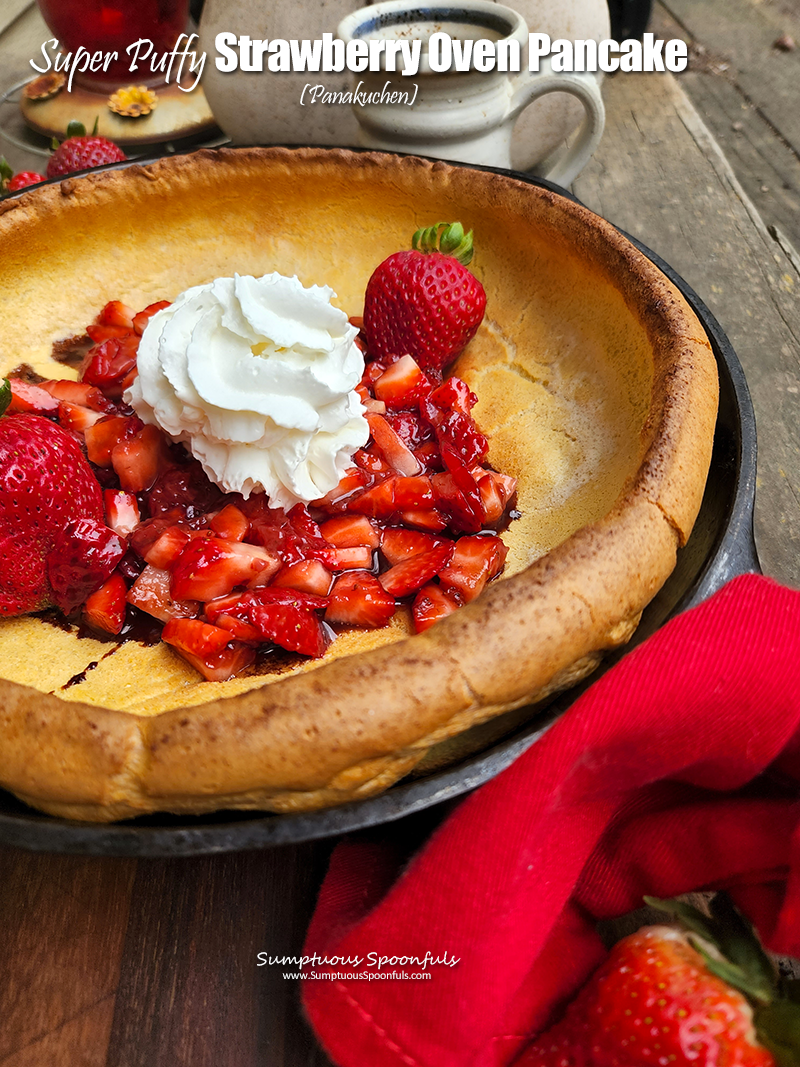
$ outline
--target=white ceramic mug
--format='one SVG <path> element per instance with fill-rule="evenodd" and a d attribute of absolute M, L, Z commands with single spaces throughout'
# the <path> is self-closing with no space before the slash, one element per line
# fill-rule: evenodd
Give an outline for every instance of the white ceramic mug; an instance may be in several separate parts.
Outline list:
<path fill-rule="evenodd" d="M 520 13 L 489 0 L 456 0 L 415 6 L 412 0 L 384 0 L 344 17 L 336 34 L 346 43 L 356 40 L 422 40 L 422 55 L 418 75 L 410 77 L 386 70 L 356 74 L 354 85 L 377 101 L 393 92 L 415 102 L 371 102 L 352 105 L 360 127 L 360 141 L 365 147 L 414 153 L 469 163 L 505 167 L 512 167 L 511 147 L 514 124 L 521 112 L 537 99 L 552 93 L 567 93 L 577 98 L 584 107 L 584 120 L 573 142 L 541 162 L 535 172 L 562 185 L 570 185 L 591 157 L 603 134 L 604 108 L 597 79 L 589 73 L 554 73 L 545 58 L 538 73 L 526 71 L 528 28 Z M 487 39 L 498 43 L 506 39 L 519 41 L 523 69 L 519 72 L 483 71 L 472 68 L 465 72 L 433 73 L 426 50 L 428 40 L 437 31 L 459 41 Z"/>

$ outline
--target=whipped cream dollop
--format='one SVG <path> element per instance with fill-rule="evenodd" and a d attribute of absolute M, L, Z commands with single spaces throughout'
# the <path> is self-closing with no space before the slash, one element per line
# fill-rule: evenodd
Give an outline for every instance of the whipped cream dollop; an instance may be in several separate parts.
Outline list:
<path fill-rule="evenodd" d="M 226 491 L 244 494 L 264 490 L 273 506 L 287 507 L 320 498 L 336 486 L 355 452 L 368 441 L 369 431 L 356 387 L 364 371 L 364 358 L 354 340 L 358 331 L 331 301 L 336 295 L 328 286 L 304 287 L 298 278 L 272 273 L 259 278 L 238 275 L 189 289 L 152 317 L 141 338 L 138 353 L 138 376 L 124 396 L 144 422 L 157 424 L 175 441 L 183 442 L 202 465 L 209 478 Z"/>

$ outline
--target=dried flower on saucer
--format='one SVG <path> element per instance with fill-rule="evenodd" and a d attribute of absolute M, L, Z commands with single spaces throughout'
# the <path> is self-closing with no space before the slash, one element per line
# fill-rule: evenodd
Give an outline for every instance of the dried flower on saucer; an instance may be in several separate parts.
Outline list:
<path fill-rule="evenodd" d="M 135 118 L 146 116 L 157 106 L 157 94 L 143 86 L 129 86 L 116 91 L 108 98 L 108 106 L 110 110 L 121 116 Z"/>
<path fill-rule="evenodd" d="M 24 85 L 23 94 L 28 100 L 43 100 L 48 99 L 58 94 L 66 83 L 66 75 L 62 72 L 52 72 L 41 75 Z"/>

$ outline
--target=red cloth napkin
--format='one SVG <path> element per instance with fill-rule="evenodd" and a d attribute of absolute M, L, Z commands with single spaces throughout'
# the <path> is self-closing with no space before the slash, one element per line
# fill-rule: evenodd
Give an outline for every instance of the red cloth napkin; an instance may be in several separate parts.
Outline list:
<path fill-rule="evenodd" d="M 672 621 L 592 686 L 548 733 L 502 774 L 465 800 L 405 868 L 387 829 L 382 842 L 346 841 L 335 848 L 303 953 L 361 959 L 361 964 L 333 962 L 314 971 L 358 976 L 302 982 L 306 1013 L 330 1058 L 343 1067 L 495 1067 L 507 1064 L 584 981 L 605 955 L 594 922 L 641 907 L 644 893 L 667 896 L 696 889 L 728 887 L 774 951 L 800 957 L 800 594 L 750 574 L 734 580 L 708 602 Z M 375 957 L 444 957 L 445 963 L 378 965 Z M 363 976 L 391 972 L 428 972 L 431 979 L 388 980 Z"/>

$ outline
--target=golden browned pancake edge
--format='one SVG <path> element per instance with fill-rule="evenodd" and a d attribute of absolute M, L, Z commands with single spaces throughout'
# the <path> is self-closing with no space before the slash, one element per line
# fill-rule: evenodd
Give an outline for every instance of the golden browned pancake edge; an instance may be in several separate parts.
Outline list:
<path fill-rule="evenodd" d="M 669 575 L 699 510 L 711 455 L 718 397 L 715 361 L 698 319 L 668 280 L 613 228 L 570 200 L 504 176 L 415 159 L 333 150 L 242 149 L 204 152 L 62 182 L 0 204 L 5 293 L 0 304 L 0 373 L 25 360 L 44 373 L 60 373 L 48 361 L 52 342 L 80 332 L 109 298 L 141 306 L 219 275 L 296 271 L 304 283 L 332 284 L 348 313 L 359 314 L 366 279 L 382 257 L 407 244 L 415 226 L 456 218 L 476 231 L 475 270 L 487 289 L 487 322 L 454 368 L 480 393 L 475 417 L 491 435 L 497 460 L 520 477 L 520 498 L 542 502 L 558 497 L 556 473 L 546 485 L 543 473 L 576 456 L 565 477 L 575 491 L 509 529 L 514 572 L 425 633 L 359 652 L 358 637 L 347 655 L 220 699 L 208 699 L 210 682 L 201 688 L 203 703 L 173 707 L 151 717 L 60 697 L 14 681 L 0 679 L 0 783 L 34 806 L 69 818 L 108 821 L 151 811 L 201 812 L 224 808 L 304 811 L 376 794 L 407 773 L 437 743 L 507 710 L 533 702 L 590 672 L 604 651 L 628 640 L 642 611 Z M 606 473 L 591 451 L 599 432 L 607 433 L 614 459 Z M 562 419 L 583 405 L 593 415 L 584 439 Z M 541 405 L 547 406 L 549 452 L 530 430 Z M 591 393 L 597 380 L 608 382 L 607 402 Z M 638 426 L 630 441 L 616 440 L 632 418 Z M 615 430 L 609 409 L 630 408 Z"/>

